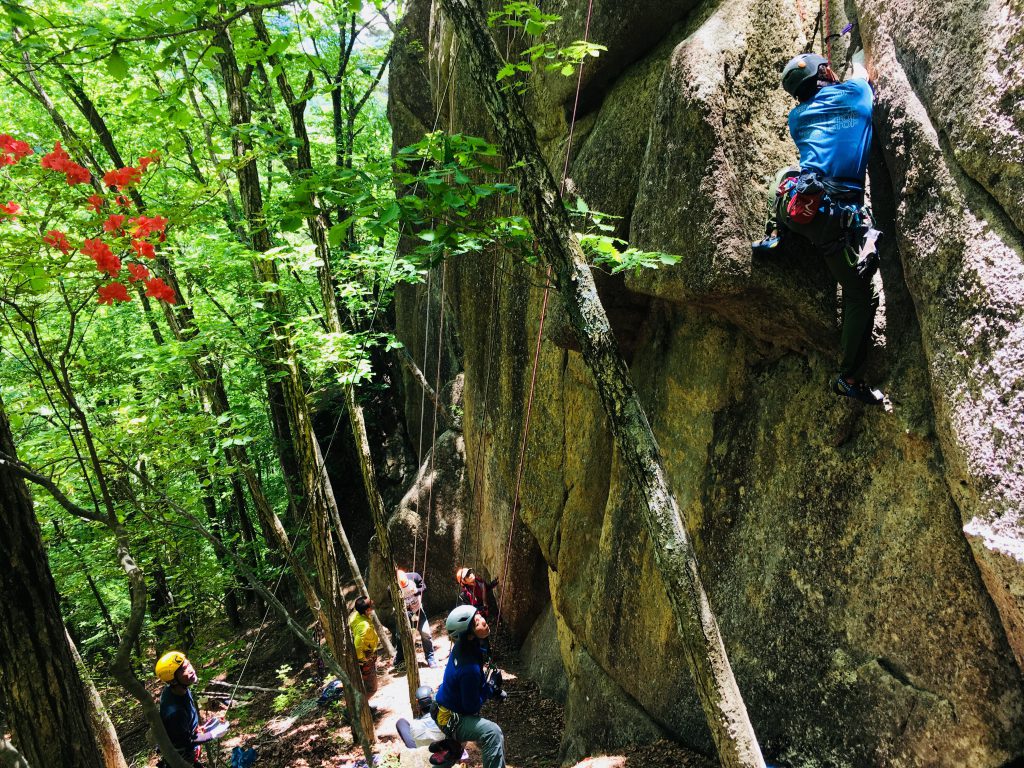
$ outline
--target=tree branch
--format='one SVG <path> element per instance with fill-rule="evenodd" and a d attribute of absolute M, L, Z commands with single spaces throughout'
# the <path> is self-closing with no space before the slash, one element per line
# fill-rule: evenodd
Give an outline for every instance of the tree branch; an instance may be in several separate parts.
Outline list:
<path fill-rule="evenodd" d="M 81 518 L 106 525 L 110 522 L 106 516 L 78 505 L 71 501 L 52 480 L 32 470 L 22 462 L 0 451 L 0 465 L 5 466 L 23 478 L 40 486 L 47 490 L 60 505 L 71 514 Z"/>

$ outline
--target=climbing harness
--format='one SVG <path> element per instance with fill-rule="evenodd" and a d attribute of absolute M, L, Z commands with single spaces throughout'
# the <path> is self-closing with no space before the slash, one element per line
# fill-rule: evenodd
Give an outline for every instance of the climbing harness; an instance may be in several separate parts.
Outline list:
<path fill-rule="evenodd" d="M 837 241 L 849 232 L 858 231 L 870 223 L 870 214 L 867 208 L 855 202 L 841 200 L 842 196 L 849 191 L 838 181 L 819 177 L 814 171 L 803 171 L 790 167 L 780 172 L 780 180 L 776 188 L 774 214 L 775 224 L 779 231 L 787 230 L 802 236 L 815 245 L 821 245 Z"/>

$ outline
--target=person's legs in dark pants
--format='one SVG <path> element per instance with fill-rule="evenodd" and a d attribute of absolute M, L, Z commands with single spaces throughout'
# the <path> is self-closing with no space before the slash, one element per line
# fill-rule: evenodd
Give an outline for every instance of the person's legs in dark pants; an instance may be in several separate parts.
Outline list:
<path fill-rule="evenodd" d="M 421 610 L 418 615 L 419 627 L 418 625 L 425 658 L 429 666 L 434 666 L 434 647 L 432 641 L 432 634 L 430 624 L 425 612 Z"/>
<path fill-rule="evenodd" d="M 879 304 L 879 298 L 870 278 L 866 279 L 857 273 L 856 264 L 851 264 L 847 256 L 845 239 L 823 247 L 823 258 L 830 272 L 842 288 L 842 323 L 840 375 L 850 381 L 861 382 L 867 357 L 870 348 L 875 314 Z"/>

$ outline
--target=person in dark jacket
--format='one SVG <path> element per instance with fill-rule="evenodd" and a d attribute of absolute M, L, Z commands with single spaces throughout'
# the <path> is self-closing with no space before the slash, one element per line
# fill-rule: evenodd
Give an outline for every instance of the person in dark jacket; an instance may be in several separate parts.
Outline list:
<path fill-rule="evenodd" d="M 415 572 L 407 572 L 399 570 L 397 576 L 408 616 L 413 629 L 419 631 L 427 666 L 435 669 L 438 665 L 434 658 L 434 649 L 430 624 L 422 603 L 422 597 L 425 591 L 425 584 L 421 575 Z M 396 642 L 397 649 L 392 672 L 399 672 L 403 671 L 404 651 L 401 642 Z"/>
<path fill-rule="evenodd" d="M 201 727 L 198 710 L 189 688 L 198 681 L 197 674 L 187 657 L 181 651 L 170 651 L 161 657 L 155 667 L 156 676 L 167 684 L 161 693 L 160 702 L 160 716 L 176 752 L 189 764 L 201 768 L 201 745 L 215 737 L 214 725 L 221 734 L 227 724 L 213 718 Z M 161 759 L 160 766 L 166 765 Z"/>
<path fill-rule="evenodd" d="M 478 715 L 484 703 L 490 699 L 504 700 L 500 674 L 495 670 L 488 674 L 484 669 L 487 658 L 486 642 L 490 632 L 486 620 L 475 607 L 467 605 L 455 608 L 446 619 L 446 627 L 453 641 L 452 650 L 430 714 L 448 737 L 446 748 L 435 753 L 430 760 L 433 765 L 450 765 L 461 756 L 464 742 L 477 742 L 482 754 L 483 768 L 504 768 L 505 764 L 503 733 L 497 724 Z"/>

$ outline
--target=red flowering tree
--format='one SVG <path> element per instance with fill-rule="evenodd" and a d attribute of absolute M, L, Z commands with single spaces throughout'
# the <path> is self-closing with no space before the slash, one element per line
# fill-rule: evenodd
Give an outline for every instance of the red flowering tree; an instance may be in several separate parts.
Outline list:
<path fill-rule="evenodd" d="M 175 291 L 145 263 L 156 259 L 158 246 L 165 240 L 169 220 L 162 216 L 130 216 L 131 201 L 124 191 L 141 183 L 144 176 L 160 159 L 155 150 L 139 158 L 137 165 L 115 169 L 104 174 L 100 185 L 86 168 L 76 163 L 59 141 L 35 163 L 29 158 L 36 153 L 28 142 L 3 133 L 0 137 L 0 199 L 11 198 L 0 204 L 0 227 L 7 247 L 2 248 L 7 266 L 3 289 L 10 296 L 20 292 L 43 293 L 55 278 L 89 280 L 99 303 L 108 305 L 131 301 L 130 283 L 141 282 L 148 297 L 174 304 Z"/>

